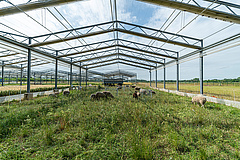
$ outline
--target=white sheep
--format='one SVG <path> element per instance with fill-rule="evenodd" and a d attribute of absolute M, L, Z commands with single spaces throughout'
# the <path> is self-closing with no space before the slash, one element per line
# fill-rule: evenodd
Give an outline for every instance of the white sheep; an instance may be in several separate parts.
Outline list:
<path fill-rule="evenodd" d="M 145 89 L 140 89 L 140 94 L 147 95 L 149 95 L 149 91 Z"/>
<path fill-rule="evenodd" d="M 199 95 L 192 98 L 192 103 L 197 104 L 195 103 L 200 104 L 201 104 L 201 107 L 204 107 L 204 105 L 206 102 L 207 101 L 206 98 L 201 95 Z"/>

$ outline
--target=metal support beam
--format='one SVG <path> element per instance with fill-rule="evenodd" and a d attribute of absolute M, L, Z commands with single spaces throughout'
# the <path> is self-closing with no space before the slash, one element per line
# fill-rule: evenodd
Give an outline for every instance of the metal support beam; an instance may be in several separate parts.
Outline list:
<path fill-rule="evenodd" d="M 58 70 L 58 59 L 56 58 L 55 67 L 55 89 L 57 89 L 57 80 L 58 72 L 57 74 Z M 58 56 L 58 52 L 56 52 L 56 57 L 57 57 Z"/>
<path fill-rule="evenodd" d="M 16 76 L 16 84 L 18 84 L 18 73 Z"/>
<path fill-rule="evenodd" d="M 88 69 L 86 69 L 86 86 L 87 88 L 87 83 L 88 79 L 87 74 Z"/>
<path fill-rule="evenodd" d="M 151 85 L 151 69 L 149 70 L 150 76 L 150 87 Z"/>
<path fill-rule="evenodd" d="M 67 77 L 68 79 L 67 78 L 68 84 L 69 85 L 70 80 L 69 76 L 69 72 L 67 76 L 69 77 Z"/>
<path fill-rule="evenodd" d="M 200 50 L 200 94 L 203 94 L 203 52 L 204 51 Z M 203 41 L 201 41 L 201 45 L 203 48 Z"/>
<path fill-rule="evenodd" d="M 4 84 L 4 61 L 2 61 L 2 87 Z"/>
<path fill-rule="evenodd" d="M 156 85 L 156 89 L 157 87 L 157 63 L 156 66 L 156 83 L 155 81 Z"/>
<path fill-rule="evenodd" d="M 31 71 L 31 49 L 28 49 L 28 60 L 27 75 L 27 93 L 30 93 L 30 85 Z M 29 38 L 29 46 L 31 43 L 31 38 Z"/>
<path fill-rule="evenodd" d="M 36 84 L 35 73 L 34 74 L 34 86 Z"/>
<path fill-rule="evenodd" d="M 11 79 L 10 75 L 10 71 L 9 73 L 9 77 L 8 84 L 10 84 L 10 77 Z"/>
<path fill-rule="evenodd" d="M 20 76 L 21 82 L 20 80 L 20 85 L 22 85 L 22 81 L 23 73 L 23 64 L 21 64 L 21 72 Z"/>
<path fill-rule="evenodd" d="M 177 53 L 177 60 L 176 61 L 177 65 L 176 63 L 177 69 L 177 74 L 176 81 L 177 91 L 179 91 L 179 59 L 178 61 L 179 57 L 179 53 Z"/>
<path fill-rule="evenodd" d="M 80 61 L 79 74 L 79 85 L 81 86 L 82 77 L 81 72 L 81 63 Z"/>
<path fill-rule="evenodd" d="M 73 79 L 72 74 L 72 64 L 70 64 L 70 87 L 72 87 L 72 77 Z M 72 63 L 72 59 L 71 57 L 71 61 Z"/>
<path fill-rule="evenodd" d="M 210 17 L 215 19 L 219 19 L 225 21 L 232 22 L 240 24 L 240 16 L 236 15 L 221 11 L 215 10 L 208 8 L 206 8 L 199 6 L 185 3 L 174 0 L 138 0 L 139 1 L 147 2 L 150 3 L 158 5 L 163 6 L 180 10 L 185 11 L 196 14 L 200 14 L 203 16 Z M 215 2 L 217 2 L 217 0 L 212 1 Z"/>
<path fill-rule="evenodd" d="M 163 77 L 164 89 L 166 89 L 166 72 L 165 59 L 164 62 L 164 70 Z"/>
<path fill-rule="evenodd" d="M 5 16 L 14 14 L 19 13 L 21 13 L 23 11 L 29 11 L 40 8 L 55 6 L 64 4 L 76 1 L 83 1 L 81 0 L 46 0 L 48 1 L 42 0 L 38 0 L 40 1 L 36 1 L 28 3 L 27 3 L 16 5 L 16 7 L 14 6 L 4 8 L 0 8 L 0 16 Z"/>

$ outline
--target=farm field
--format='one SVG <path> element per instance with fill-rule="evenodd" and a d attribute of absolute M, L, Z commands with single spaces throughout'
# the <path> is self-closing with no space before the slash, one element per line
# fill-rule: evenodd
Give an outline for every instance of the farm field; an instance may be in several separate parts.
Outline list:
<path fill-rule="evenodd" d="M 132 98 L 133 89 L 119 90 L 117 97 L 115 88 L 109 88 L 116 98 L 106 100 L 94 101 L 90 100 L 90 95 L 98 90 L 91 87 L 84 91 L 72 91 L 70 96 L 66 97 L 60 94 L 59 98 L 47 97 L 39 97 L 34 100 L 18 103 L 14 102 L 0 105 L 0 159 L 240 159 L 240 152 L 239 148 L 240 144 L 240 110 L 232 107 L 207 102 L 204 109 L 191 103 L 191 98 L 178 96 L 177 95 L 156 91 L 156 95 L 150 96 L 144 96 L 137 100 Z"/>
<path fill-rule="evenodd" d="M 204 94 L 208 96 L 214 96 L 218 98 L 230 100 L 240 101 L 240 86 L 239 84 L 235 85 L 220 85 L 222 86 L 216 85 L 211 85 L 210 82 L 208 86 L 205 82 L 204 84 Z M 179 90 L 182 92 L 199 94 L 200 92 L 199 82 L 198 84 L 190 83 L 180 83 L 179 86 Z M 174 83 L 166 83 L 166 89 L 175 90 L 176 90 L 176 84 Z M 139 85 L 143 86 L 147 86 L 146 87 L 150 85 L 149 83 L 139 83 Z M 163 88 L 163 83 L 158 83 L 158 88 Z M 155 87 L 155 83 L 153 81 L 152 86 Z"/>
<path fill-rule="evenodd" d="M 20 91 L 20 86 L 21 88 L 21 90 L 27 90 L 27 85 L 21 85 L 23 86 L 17 85 L 4 85 L 6 86 L 1 86 L 0 89 L 0 91 L 16 90 L 18 90 Z M 49 88 L 53 87 L 54 89 L 55 85 L 31 85 L 30 87 L 31 89 L 42 88 Z M 70 86 L 68 85 L 57 85 L 60 86 Z"/>

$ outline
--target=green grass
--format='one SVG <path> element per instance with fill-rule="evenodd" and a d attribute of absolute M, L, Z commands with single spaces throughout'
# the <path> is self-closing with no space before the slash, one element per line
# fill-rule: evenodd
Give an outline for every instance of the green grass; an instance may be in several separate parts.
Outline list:
<path fill-rule="evenodd" d="M 240 101 L 240 87 L 238 83 L 237 84 L 237 85 L 216 85 L 217 84 L 213 85 L 212 86 L 210 82 L 208 86 L 207 83 L 204 83 L 204 87 L 203 91 L 205 95 L 209 96 L 213 97 L 212 96 L 222 99 L 232 100 L 236 101 Z M 190 83 L 180 83 L 179 86 L 179 91 L 189 93 L 199 94 L 200 92 L 199 82 L 198 84 Z M 167 84 L 166 82 L 166 89 L 175 90 L 176 90 L 176 83 L 172 83 L 168 82 Z M 163 83 L 158 83 L 158 88 L 163 88 Z M 141 86 L 149 86 L 149 83 L 141 83 Z M 151 83 L 153 84 L 151 85 L 155 87 L 155 83 Z"/>
<path fill-rule="evenodd" d="M 240 159 L 240 110 L 219 104 L 207 103 L 204 108 L 192 104 L 190 98 L 175 95 L 157 91 L 157 95 L 141 97 L 138 101 L 132 98 L 133 90 L 119 91 L 117 97 L 115 89 L 112 92 L 116 98 L 109 100 L 91 101 L 89 95 L 97 91 L 93 89 L 88 89 L 85 91 L 72 91 L 70 97 L 65 97 L 61 95 L 57 98 L 45 97 L 40 97 L 34 100 L 21 103 L 12 103 L 0 106 L 0 159 Z"/>

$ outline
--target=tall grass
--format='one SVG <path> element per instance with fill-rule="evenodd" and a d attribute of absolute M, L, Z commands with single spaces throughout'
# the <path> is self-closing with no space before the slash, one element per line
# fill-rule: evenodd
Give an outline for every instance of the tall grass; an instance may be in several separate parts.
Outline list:
<path fill-rule="evenodd" d="M 40 97 L 34 100 L 29 101 L 25 101 L 21 104 L 16 103 L 12 103 L 8 106 L 0 105 L 0 159 L 240 159 L 240 153 L 239 149 L 240 143 L 240 112 L 238 109 L 217 104 L 207 103 L 204 108 L 192 104 L 189 98 L 157 91 L 157 95 L 149 96 L 144 96 L 137 100 L 132 98 L 133 90 L 127 89 L 118 91 L 118 97 L 114 87 L 111 91 L 115 97 L 114 99 L 95 101 L 90 100 L 90 94 L 94 93 L 98 90 L 93 88 L 82 91 L 72 91 L 69 97 L 61 95 L 57 98 L 47 97 Z"/>
<path fill-rule="evenodd" d="M 205 95 L 209 96 L 213 96 L 221 99 L 225 99 L 237 101 L 240 101 L 240 87 L 238 83 L 236 82 L 235 81 L 236 85 L 230 84 L 226 85 L 211 85 L 211 83 L 210 82 L 208 86 L 207 83 L 204 83 L 204 88 L 203 90 Z M 200 88 L 199 83 L 180 83 L 179 86 L 179 91 L 189 93 L 199 94 L 200 92 Z M 176 83 L 171 82 L 167 82 L 166 85 L 166 89 L 175 90 L 176 90 Z M 149 86 L 149 83 L 140 83 L 141 86 Z M 158 83 L 158 88 L 163 88 L 163 83 Z M 155 87 L 155 83 L 151 83 L 153 84 L 151 85 Z"/>

